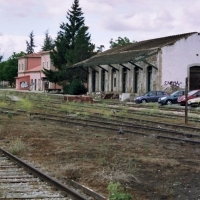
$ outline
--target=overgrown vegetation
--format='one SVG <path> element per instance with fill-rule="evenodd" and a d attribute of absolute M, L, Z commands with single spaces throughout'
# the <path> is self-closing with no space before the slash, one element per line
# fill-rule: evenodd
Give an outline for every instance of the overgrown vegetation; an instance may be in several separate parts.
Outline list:
<path fill-rule="evenodd" d="M 17 155 L 25 151 L 26 150 L 25 145 L 20 138 L 17 137 L 17 138 L 14 139 L 14 137 L 10 144 L 10 146 L 9 150 L 12 154 Z"/>
<path fill-rule="evenodd" d="M 108 200 L 133 200 L 133 197 L 129 194 L 124 192 L 123 188 L 122 188 L 120 183 L 118 182 L 116 183 L 110 182 L 107 188 L 109 192 L 109 196 Z"/>

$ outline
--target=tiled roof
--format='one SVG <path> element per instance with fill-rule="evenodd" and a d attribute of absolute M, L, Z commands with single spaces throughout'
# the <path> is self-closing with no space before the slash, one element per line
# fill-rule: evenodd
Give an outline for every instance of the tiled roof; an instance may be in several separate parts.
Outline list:
<path fill-rule="evenodd" d="M 41 57 L 40 53 L 32 53 L 34 54 L 30 54 L 20 57 L 21 58 L 35 57 Z"/>
<path fill-rule="evenodd" d="M 198 32 L 191 32 L 189 33 L 188 33 L 177 35 L 170 36 L 159 38 L 147 40 L 142 41 L 124 45 L 125 46 L 116 47 L 103 52 L 96 55 L 84 61 L 75 64 L 74 67 L 79 66 L 94 66 L 99 65 L 127 63 L 129 61 L 134 60 L 141 56 L 150 52 L 168 45 L 172 45 L 176 42 L 181 39 L 186 38 Z"/>

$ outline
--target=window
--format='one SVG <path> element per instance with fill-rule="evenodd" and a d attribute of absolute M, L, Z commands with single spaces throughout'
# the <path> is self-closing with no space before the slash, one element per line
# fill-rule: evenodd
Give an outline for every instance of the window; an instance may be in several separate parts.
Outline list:
<path fill-rule="evenodd" d="M 20 63 L 18 69 L 19 71 L 20 69 Z"/>
<path fill-rule="evenodd" d="M 156 92 L 154 91 L 150 92 L 149 91 L 149 96 L 156 96 Z M 159 94 L 159 93 L 158 92 L 158 94 Z"/>
<path fill-rule="evenodd" d="M 157 93 L 158 97 L 160 95 L 165 95 L 163 92 L 159 91 Z"/>
<path fill-rule="evenodd" d="M 48 68 L 48 61 L 47 63 L 47 70 Z"/>

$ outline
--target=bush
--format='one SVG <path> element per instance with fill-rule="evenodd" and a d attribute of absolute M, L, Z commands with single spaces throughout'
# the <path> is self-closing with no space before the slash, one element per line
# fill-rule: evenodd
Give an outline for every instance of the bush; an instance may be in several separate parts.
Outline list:
<path fill-rule="evenodd" d="M 9 149 L 11 153 L 15 155 L 20 154 L 20 153 L 25 151 L 25 145 L 20 138 L 16 138 L 15 140 L 11 141 L 10 148 Z"/>
<path fill-rule="evenodd" d="M 110 182 L 107 188 L 109 192 L 109 198 L 107 199 L 112 200 L 133 200 L 132 196 L 130 194 L 126 193 L 123 192 L 123 188 L 122 188 L 120 183 L 118 182 L 116 183 Z"/>
<path fill-rule="evenodd" d="M 84 83 L 82 83 L 78 80 L 73 80 L 70 84 L 63 86 L 63 92 L 66 94 L 77 95 L 84 94 L 88 91 L 87 90 L 83 84 Z"/>

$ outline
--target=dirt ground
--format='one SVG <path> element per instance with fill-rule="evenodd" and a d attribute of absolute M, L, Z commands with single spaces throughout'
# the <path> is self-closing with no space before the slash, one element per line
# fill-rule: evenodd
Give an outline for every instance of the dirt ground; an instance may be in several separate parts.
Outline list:
<path fill-rule="evenodd" d="M 29 116 L 11 116 L 0 113 L 0 146 L 11 152 L 17 151 L 17 149 L 22 149 L 17 156 L 28 161 L 34 165 L 40 167 L 42 171 L 46 172 L 65 183 L 66 178 L 74 180 L 82 184 L 107 197 L 109 196 L 107 186 L 111 181 L 115 183 L 119 182 L 123 187 L 125 192 L 129 193 L 137 200 L 157 200 L 164 199 L 171 200 L 176 199 L 185 200 L 200 199 L 200 157 L 200 147 L 197 145 L 193 145 L 186 143 L 157 139 L 153 137 L 144 137 L 125 133 L 121 135 L 117 132 L 113 132 L 109 130 L 93 129 L 95 128 L 77 126 L 69 124 L 58 124 L 48 121 L 29 120 Z"/>

